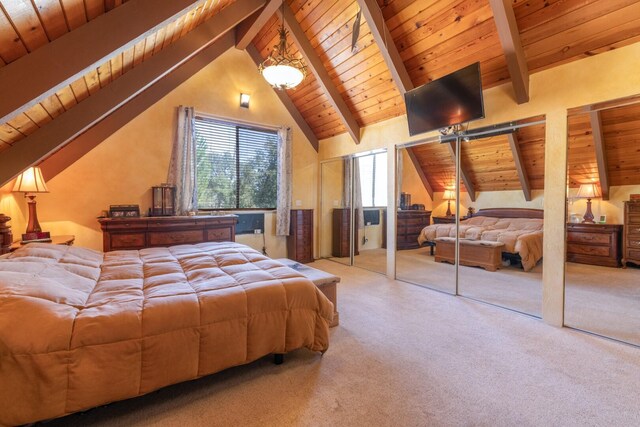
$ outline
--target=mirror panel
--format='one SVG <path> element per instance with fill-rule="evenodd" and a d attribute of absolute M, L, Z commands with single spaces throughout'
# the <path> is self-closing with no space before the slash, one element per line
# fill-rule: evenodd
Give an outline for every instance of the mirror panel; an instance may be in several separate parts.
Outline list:
<path fill-rule="evenodd" d="M 545 132 L 544 116 L 540 116 L 495 126 L 503 132 L 489 136 L 480 135 L 461 142 L 460 185 L 460 241 L 459 294 L 471 298 L 538 317 L 542 317 L 542 260 Z"/>
<path fill-rule="evenodd" d="M 449 263 L 436 262 L 435 257 L 436 235 L 432 228 L 434 209 L 438 209 L 444 213 L 448 204 L 443 198 L 445 190 L 455 190 L 456 183 L 454 158 L 446 145 L 436 141 L 397 149 L 397 176 L 399 201 L 396 220 L 397 224 L 396 229 L 397 248 L 396 253 L 396 279 L 452 294 L 456 293 L 455 266 Z M 450 209 L 455 209 L 452 203 Z"/>
<path fill-rule="evenodd" d="M 565 325 L 640 346 L 640 151 L 640 103 L 627 100 L 608 102 L 606 108 L 595 106 L 584 107 L 568 117 L 567 206 L 567 256 L 565 286 Z"/>
<path fill-rule="evenodd" d="M 321 163 L 321 177 L 320 181 L 321 189 L 320 212 L 320 240 L 319 257 L 333 260 L 347 265 L 351 265 L 350 247 L 351 243 L 351 227 L 350 196 L 351 170 L 350 165 L 351 159 L 340 159 L 326 161 Z"/>
<path fill-rule="evenodd" d="M 353 159 L 354 198 L 355 202 L 354 223 L 359 224 L 354 239 L 354 265 L 372 271 L 386 274 L 387 257 L 386 240 L 387 180 L 387 151 L 358 156 Z"/>

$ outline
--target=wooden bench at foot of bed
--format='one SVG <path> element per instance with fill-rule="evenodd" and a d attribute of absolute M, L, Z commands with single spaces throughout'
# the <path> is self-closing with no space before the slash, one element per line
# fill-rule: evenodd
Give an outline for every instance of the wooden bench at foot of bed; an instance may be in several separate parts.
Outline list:
<path fill-rule="evenodd" d="M 495 271 L 502 266 L 502 250 L 504 247 L 504 243 L 491 241 L 464 239 L 460 239 L 459 260 L 460 265 L 481 267 L 489 271 Z M 435 259 L 436 262 L 446 262 L 455 263 L 455 238 L 451 237 L 441 237 L 434 240 L 436 244 Z"/>

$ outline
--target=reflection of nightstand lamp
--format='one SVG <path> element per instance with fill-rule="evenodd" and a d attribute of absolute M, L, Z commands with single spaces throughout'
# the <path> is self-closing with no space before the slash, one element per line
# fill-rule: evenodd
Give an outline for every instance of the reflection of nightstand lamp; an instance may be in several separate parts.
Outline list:
<path fill-rule="evenodd" d="M 594 216 L 592 212 L 591 205 L 591 199 L 601 197 L 601 193 L 599 187 L 594 183 L 590 183 L 586 184 L 581 184 L 576 197 L 579 198 L 587 198 L 587 209 L 584 215 L 582 223 L 594 223 Z"/>
<path fill-rule="evenodd" d="M 45 193 L 49 192 L 42 175 L 40 168 L 36 166 L 37 167 L 30 167 L 17 177 L 13 188 L 13 192 L 21 192 L 25 193 L 25 197 L 29 198 L 28 204 L 29 214 L 29 218 L 26 233 L 40 232 L 42 231 L 37 217 L 35 197 L 37 196 L 33 193 Z"/>
<path fill-rule="evenodd" d="M 450 208 L 450 204 L 452 200 L 455 200 L 455 192 L 452 190 L 445 190 L 443 196 L 443 200 L 447 200 L 448 203 L 447 208 L 446 216 L 448 217 L 452 216 L 452 213 Z"/>

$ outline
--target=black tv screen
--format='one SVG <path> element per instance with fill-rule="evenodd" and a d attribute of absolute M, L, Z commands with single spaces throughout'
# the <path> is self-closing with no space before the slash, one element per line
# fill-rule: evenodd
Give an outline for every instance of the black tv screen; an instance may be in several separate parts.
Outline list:
<path fill-rule="evenodd" d="M 411 136 L 479 119 L 484 117 L 484 110 L 480 68 L 479 61 L 448 75 L 423 85 L 405 93 L 405 99 L 409 128 L 409 132 Z"/>

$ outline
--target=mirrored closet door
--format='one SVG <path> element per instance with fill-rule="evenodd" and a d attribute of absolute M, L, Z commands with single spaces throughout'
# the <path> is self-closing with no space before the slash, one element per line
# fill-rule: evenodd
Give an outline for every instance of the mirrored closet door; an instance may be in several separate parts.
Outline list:
<path fill-rule="evenodd" d="M 567 199 L 567 247 L 565 289 L 565 325 L 640 346 L 640 151 L 640 97 L 627 99 L 574 109 L 568 116 Z"/>
<path fill-rule="evenodd" d="M 460 218 L 459 235 L 460 239 L 458 289 L 460 295 L 538 317 L 542 317 L 542 294 L 543 222 L 545 130 L 544 115 L 531 118 L 468 131 L 460 146 L 460 197 L 455 201 L 459 206 Z M 436 208 L 433 213 L 436 218 L 444 214 L 443 208 Z"/>
<path fill-rule="evenodd" d="M 456 293 L 455 269 L 451 238 L 455 241 L 455 231 L 451 232 L 451 227 L 455 227 L 455 218 L 445 213 L 455 211 L 455 202 L 451 195 L 456 193 L 455 156 L 447 145 L 434 141 L 397 148 L 397 191 L 398 197 L 396 215 L 396 279 L 452 294 Z M 435 251 L 438 240 L 450 240 L 441 244 L 440 248 L 447 246 L 448 252 L 440 251 L 441 260 L 437 261 Z"/>
<path fill-rule="evenodd" d="M 385 149 L 329 160 L 321 163 L 321 196 L 320 257 L 386 274 L 386 227 L 387 195 L 387 154 Z"/>

